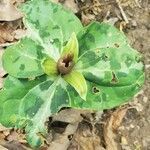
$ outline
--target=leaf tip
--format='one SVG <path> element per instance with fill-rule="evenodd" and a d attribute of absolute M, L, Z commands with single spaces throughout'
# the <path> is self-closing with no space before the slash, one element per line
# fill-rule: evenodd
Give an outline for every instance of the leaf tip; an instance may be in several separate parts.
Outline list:
<path fill-rule="evenodd" d="M 87 93 L 84 93 L 79 96 L 85 101 L 87 100 Z"/>
<path fill-rule="evenodd" d="M 84 89 L 79 93 L 80 97 L 85 101 L 87 100 L 87 85 L 86 80 L 84 84 Z"/>

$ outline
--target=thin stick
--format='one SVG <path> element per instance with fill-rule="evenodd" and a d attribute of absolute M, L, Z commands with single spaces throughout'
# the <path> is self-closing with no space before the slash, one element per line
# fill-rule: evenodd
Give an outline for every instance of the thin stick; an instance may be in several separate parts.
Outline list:
<path fill-rule="evenodd" d="M 142 8 L 138 0 L 135 0 L 136 5 L 140 8 Z"/>
<path fill-rule="evenodd" d="M 121 5 L 119 0 L 116 0 L 116 4 L 117 3 L 120 10 L 123 18 L 127 25 L 129 23 L 128 19 Z"/>
<path fill-rule="evenodd" d="M 1 48 L 5 47 L 10 46 L 16 43 L 17 42 L 11 42 L 13 43 L 8 43 L 0 44 L 0 48 Z"/>

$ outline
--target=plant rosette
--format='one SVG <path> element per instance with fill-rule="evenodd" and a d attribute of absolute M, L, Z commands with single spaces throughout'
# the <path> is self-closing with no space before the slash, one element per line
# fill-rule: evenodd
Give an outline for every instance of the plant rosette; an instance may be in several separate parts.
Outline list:
<path fill-rule="evenodd" d="M 27 29 L 28 35 L 17 43 L 7 48 L 3 55 L 2 59 L 3 67 L 8 74 L 7 78 L 5 80 L 3 88 L 0 92 L 0 123 L 7 127 L 24 128 L 26 132 L 28 142 L 33 147 L 38 147 L 42 145 L 45 137 L 47 136 L 47 130 L 45 124 L 47 118 L 53 114 L 57 113 L 62 107 L 69 107 L 83 109 L 98 110 L 109 109 L 122 104 L 130 100 L 140 89 L 144 81 L 144 67 L 139 53 L 130 46 L 124 34 L 113 26 L 104 23 L 94 22 L 84 28 L 79 19 L 71 12 L 60 5 L 53 3 L 48 0 L 32 0 L 25 3 L 21 8 L 21 9 L 24 14 L 24 24 Z"/>

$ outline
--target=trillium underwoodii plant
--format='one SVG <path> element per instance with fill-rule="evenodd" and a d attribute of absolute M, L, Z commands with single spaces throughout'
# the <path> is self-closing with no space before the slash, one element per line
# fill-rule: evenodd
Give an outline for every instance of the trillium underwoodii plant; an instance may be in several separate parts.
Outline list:
<path fill-rule="evenodd" d="M 94 22 L 84 28 L 78 18 L 71 12 L 65 9 L 60 5 L 52 3 L 48 0 L 33 0 L 27 2 L 21 9 L 25 15 L 24 18 L 24 23 L 28 31 L 28 35 L 17 43 L 7 48 L 2 59 L 4 69 L 8 72 L 8 76 L 4 82 L 4 86 L 0 93 L 0 121 L 4 126 L 8 127 L 25 128 L 28 142 L 34 147 L 40 146 L 43 142 L 43 137 L 45 137 L 47 133 L 45 125 L 46 119 L 53 114 L 58 112 L 63 107 L 70 107 L 84 109 L 100 110 L 112 108 L 128 101 L 138 92 L 144 81 L 143 64 L 140 56 L 138 52 L 130 47 L 124 34 L 111 25 L 103 23 Z"/>

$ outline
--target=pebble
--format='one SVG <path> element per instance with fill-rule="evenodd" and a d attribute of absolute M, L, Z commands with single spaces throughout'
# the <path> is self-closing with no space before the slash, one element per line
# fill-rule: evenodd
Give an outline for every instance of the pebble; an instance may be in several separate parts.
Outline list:
<path fill-rule="evenodd" d="M 143 108 L 142 104 L 138 103 L 137 103 L 135 107 L 138 112 L 140 112 L 144 109 Z"/>
<path fill-rule="evenodd" d="M 143 97 L 143 102 L 146 103 L 147 103 L 148 99 L 148 97 Z"/>
<path fill-rule="evenodd" d="M 122 136 L 121 139 L 121 144 L 124 145 L 128 145 L 127 139 L 126 138 Z"/>

